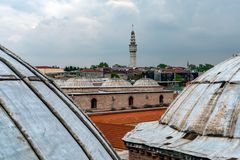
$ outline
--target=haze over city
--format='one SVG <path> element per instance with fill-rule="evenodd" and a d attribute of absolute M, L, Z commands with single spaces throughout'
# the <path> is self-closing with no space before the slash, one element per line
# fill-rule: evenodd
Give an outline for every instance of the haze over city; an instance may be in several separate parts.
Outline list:
<path fill-rule="evenodd" d="M 39 1 L 21 0 L 10 1 L 6 0 L 1 0 L 0 3 L 0 40 L 2 44 L 16 52 L 24 59 L 34 65 L 55 65 L 64 66 L 68 65 L 89 66 L 103 61 L 107 62 L 111 65 L 116 64 L 129 65 L 129 50 L 128 46 L 133 23 L 136 36 L 136 40 L 138 45 L 137 60 L 138 66 L 155 66 L 160 63 L 164 63 L 177 66 L 186 66 L 187 61 L 194 64 L 205 63 L 209 63 L 216 64 L 234 54 L 239 50 L 240 26 L 240 22 L 238 17 L 240 13 L 240 1 L 234 0 L 230 1 L 224 0 L 205 0 L 201 1 L 185 0 L 153 0 L 149 1 L 139 0 L 110 0 L 106 1 L 102 0 L 43 0 Z"/>

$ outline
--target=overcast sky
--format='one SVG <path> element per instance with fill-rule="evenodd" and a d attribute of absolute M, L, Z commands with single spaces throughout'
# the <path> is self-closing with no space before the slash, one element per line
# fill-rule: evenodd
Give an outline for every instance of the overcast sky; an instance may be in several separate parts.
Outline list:
<path fill-rule="evenodd" d="M 117 63 L 127 65 L 129 64 L 129 54 L 128 47 L 131 29 L 131 25 L 134 24 L 138 47 L 137 58 L 137 66 L 152 66 L 162 63 L 178 66 L 185 66 L 188 60 L 192 64 L 207 63 L 216 64 L 231 56 L 240 50 L 240 0 L 0 0 L 0 43 L 15 52 L 33 65 L 57 65 L 62 66 L 69 65 L 88 66 L 104 61 L 112 65 Z"/>

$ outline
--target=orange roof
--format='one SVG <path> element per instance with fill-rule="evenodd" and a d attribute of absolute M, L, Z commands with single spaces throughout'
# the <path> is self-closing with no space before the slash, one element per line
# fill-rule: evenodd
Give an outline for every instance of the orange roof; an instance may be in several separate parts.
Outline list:
<path fill-rule="evenodd" d="M 95 123 L 97 127 L 98 127 L 105 137 L 111 144 L 114 148 L 125 149 L 127 149 L 126 148 L 122 140 L 123 136 L 128 132 L 134 129 L 134 126 L 128 126 L 123 124 L 117 124 Z"/>
<path fill-rule="evenodd" d="M 89 115 L 90 118 L 95 122 L 103 123 L 120 124 L 132 124 L 149 121 L 159 120 L 162 114 L 165 112 L 166 108 L 160 108 L 156 109 L 151 109 L 138 111 L 136 110 L 132 110 L 128 112 L 109 113 L 105 114 L 93 115 Z"/>
<path fill-rule="evenodd" d="M 122 140 L 122 139 L 125 134 L 133 129 L 135 124 L 142 122 L 159 120 L 162 115 L 166 110 L 166 108 L 158 108 L 156 109 L 149 109 L 138 111 L 140 110 L 135 110 L 119 112 L 94 114 L 88 115 L 91 119 L 96 125 L 111 144 L 114 148 L 125 149 L 127 149 L 126 148 Z M 130 124 L 134 124 L 134 125 L 130 125 Z"/>
<path fill-rule="evenodd" d="M 35 68 L 42 69 L 47 69 L 52 68 L 54 67 L 46 66 L 35 66 Z"/>

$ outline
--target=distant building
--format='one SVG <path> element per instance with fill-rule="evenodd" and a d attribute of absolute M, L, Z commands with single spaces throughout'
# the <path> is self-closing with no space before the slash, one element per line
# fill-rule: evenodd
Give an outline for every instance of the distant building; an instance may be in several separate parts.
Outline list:
<path fill-rule="evenodd" d="M 63 73 L 64 71 L 64 69 L 56 67 L 44 66 L 35 66 L 35 68 L 36 68 L 41 72 L 45 74 L 50 74 Z"/>
<path fill-rule="evenodd" d="M 154 73 L 154 80 L 159 81 L 179 81 L 186 82 L 191 81 L 198 77 L 198 73 L 196 72 L 192 72 L 183 67 L 166 67 L 168 68 L 156 70 Z"/>
<path fill-rule="evenodd" d="M 104 76 L 104 74 L 102 70 L 97 69 L 93 70 L 95 69 L 84 69 L 79 71 L 79 75 L 80 77 L 91 78 L 103 78 Z"/>
<path fill-rule="evenodd" d="M 130 67 L 135 68 L 136 66 L 136 58 L 137 46 L 135 37 L 135 33 L 133 29 L 132 29 L 131 33 L 131 37 L 129 46 L 130 58 Z"/>
<path fill-rule="evenodd" d="M 173 101 L 174 95 L 173 91 L 168 90 L 164 90 L 158 83 L 151 79 L 144 78 L 137 81 L 133 85 L 129 82 L 125 80 L 119 79 L 109 79 L 103 82 L 101 86 L 94 86 L 89 80 L 83 79 L 70 79 L 66 81 L 58 80 L 56 81 L 66 94 L 68 94 L 80 107 L 86 111 L 91 112 L 117 110 L 144 108 L 167 106 Z"/>

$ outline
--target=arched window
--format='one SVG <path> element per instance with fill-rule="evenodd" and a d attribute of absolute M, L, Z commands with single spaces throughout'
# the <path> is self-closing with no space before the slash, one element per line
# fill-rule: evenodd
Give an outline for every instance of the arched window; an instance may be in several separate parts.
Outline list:
<path fill-rule="evenodd" d="M 133 97 L 131 95 L 128 100 L 129 106 L 133 106 Z"/>
<path fill-rule="evenodd" d="M 92 109 L 97 108 L 97 101 L 94 97 L 91 101 L 91 107 Z"/>
<path fill-rule="evenodd" d="M 162 105 L 164 104 L 164 99 L 163 95 L 160 95 L 159 100 L 159 104 Z"/>

